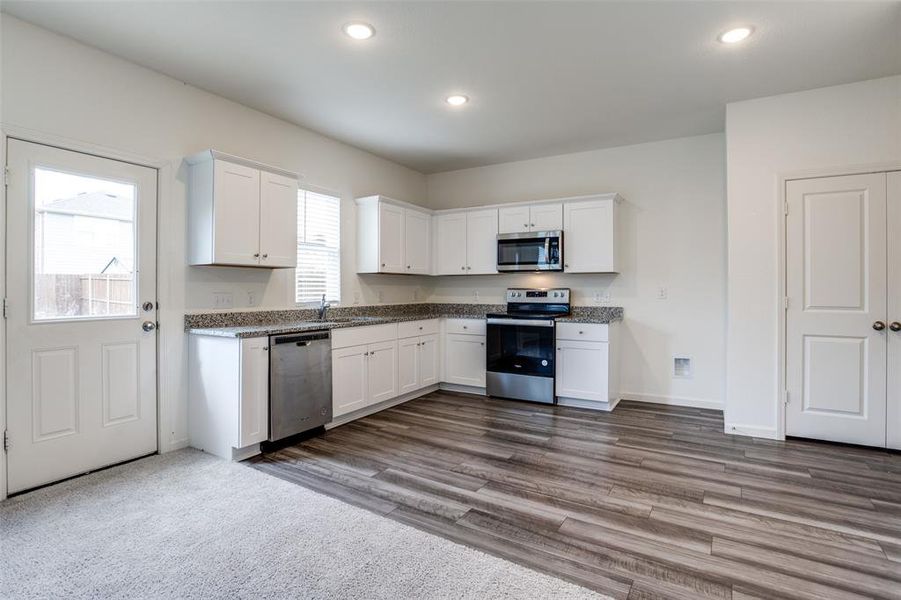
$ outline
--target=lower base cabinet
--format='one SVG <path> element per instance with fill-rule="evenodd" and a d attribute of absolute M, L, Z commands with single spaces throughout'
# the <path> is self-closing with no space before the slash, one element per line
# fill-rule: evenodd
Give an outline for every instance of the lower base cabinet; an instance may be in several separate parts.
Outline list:
<path fill-rule="evenodd" d="M 454 333 L 447 333 L 445 343 L 445 372 L 444 381 L 448 383 L 477 387 L 486 387 L 486 335 L 478 335 Z"/>
<path fill-rule="evenodd" d="M 402 339 L 398 341 L 398 395 L 410 393 L 439 382 L 439 336 L 436 334 Z"/>
<path fill-rule="evenodd" d="M 269 350 L 267 337 L 249 338 L 227 338 L 203 336 L 190 336 L 189 360 L 189 435 L 191 446 L 212 454 L 230 459 L 238 455 L 237 451 L 259 443 L 268 439 Z"/>
<path fill-rule="evenodd" d="M 559 403 L 576 405 L 604 410 L 611 410 L 618 400 L 617 371 L 610 346 L 615 338 L 615 326 L 603 324 L 587 324 L 563 323 L 558 325 L 556 336 L 556 394 Z"/>
<path fill-rule="evenodd" d="M 396 341 L 387 341 L 332 350 L 333 417 L 337 417 L 398 396 L 397 369 L 398 345 Z"/>

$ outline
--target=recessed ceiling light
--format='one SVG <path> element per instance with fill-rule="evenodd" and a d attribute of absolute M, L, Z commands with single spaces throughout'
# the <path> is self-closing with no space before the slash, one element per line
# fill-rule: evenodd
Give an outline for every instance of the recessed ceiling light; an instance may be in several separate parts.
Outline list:
<path fill-rule="evenodd" d="M 343 31 L 350 37 L 357 40 L 365 40 L 374 36 L 375 32 L 374 27 L 366 23 L 358 22 L 352 22 L 343 26 Z"/>
<path fill-rule="evenodd" d="M 459 106 L 464 104 L 468 102 L 469 98 L 464 95 L 451 95 L 446 98 L 447 103 L 453 106 Z"/>
<path fill-rule="evenodd" d="M 718 40 L 722 43 L 727 44 L 734 44 L 742 41 L 748 38 L 753 32 L 753 28 L 748 26 L 744 26 L 742 27 L 734 28 L 724 32 L 718 36 Z"/>

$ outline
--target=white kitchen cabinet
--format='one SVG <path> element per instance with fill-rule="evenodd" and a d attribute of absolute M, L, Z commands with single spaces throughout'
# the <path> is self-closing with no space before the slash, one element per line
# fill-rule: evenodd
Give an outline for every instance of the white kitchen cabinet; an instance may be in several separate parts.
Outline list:
<path fill-rule="evenodd" d="M 188 206 L 189 234 L 189 265 L 201 265 L 243 266 L 271 268 L 296 266 L 297 176 L 286 171 L 212 150 L 208 150 L 186 159 L 190 166 L 190 194 Z"/>
<path fill-rule="evenodd" d="M 498 226 L 498 209 L 483 209 L 456 213 L 441 214 L 435 218 L 436 232 L 436 265 L 435 274 L 442 275 L 483 274 L 496 273 L 497 240 Z"/>
<path fill-rule="evenodd" d="M 486 339 L 485 335 L 477 335 L 453 333 L 447 333 L 445 341 L 445 372 L 444 381 L 448 383 L 477 387 L 486 387 L 486 351 L 485 347 Z"/>
<path fill-rule="evenodd" d="M 368 393 L 367 404 L 375 404 L 398 396 L 397 375 L 397 341 L 391 341 L 368 345 L 367 361 Z"/>
<path fill-rule="evenodd" d="M 381 196 L 372 196 L 357 199 L 357 273 L 431 274 L 431 213 L 408 204 Z"/>
<path fill-rule="evenodd" d="M 466 236 L 467 222 L 466 213 L 456 213 L 442 214 L 435 216 L 435 275 L 455 275 L 466 274 Z"/>
<path fill-rule="evenodd" d="M 518 233 L 534 231 L 547 231 L 563 229 L 563 207 L 562 202 L 551 202 L 547 203 L 502 207 L 498 208 L 499 233 Z"/>
<path fill-rule="evenodd" d="M 419 337 L 419 389 L 433 385 L 438 384 L 440 380 L 440 339 L 438 334 L 433 334 Z"/>
<path fill-rule="evenodd" d="M 420 337 L 413 337 L 398 340 L 398 393 L 402 395 L 419 389 L 420 385 Z"/>
<path fill-rule="evenodd" d="M 332 350 L 332 370 L 333 418 L 362 408 L 367 405 L 368 392 L 367 373 L 366 367 L 368 355 L 367 345 L 362 345 Z"/>
<path fill-rule="evenodd" d="M 267 337 L 251 338 L 228 338 L 192 335 L 189 344 L 189 439 L 191 446 L 225 458 L 244 458 L 258 452 L 258 444 L 268 438 L 269 350 Z"/>
<path fill-rule="evenodd" d="M 608 411 L 613 409 L 618 401 L 618 379 L 617 362 L 615 358 L 615 340 L 616 324 L 593 324 L 559 323 L 556 332 L 556 394 L 560 404 Z"/>
<path fill-rule="evenodd" d="M 564 257 L 564 271 L 568 273 L 618 273 L 618 256 L 616 240 L 617 234 L 617 197 L 605 197 L 601 198 L 565 201 L 563 205 Z"/>

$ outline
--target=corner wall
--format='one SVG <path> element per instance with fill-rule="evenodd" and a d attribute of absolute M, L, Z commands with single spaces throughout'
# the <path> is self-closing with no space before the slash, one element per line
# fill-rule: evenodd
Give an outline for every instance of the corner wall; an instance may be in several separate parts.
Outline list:
<path fill-rule="evenodd" d="M 520 286 L 559 286 L 573 289 L 573 302 L 580 305 L 600 304 L 595 294 L 611 294 L 606 304 L 624 306 L 626 318 L 621 335 L 621 387 L 624 397 L 722 409 L 725 380 L 725 175 L 723 134 L 713 134 L 480 167 L 428 176 L 428 196 L 431 209 L 456 208 L 487 204 L 537 200 L 602 192 L 618 192 L 625 198 L 620 239 L 623 251 L 623 269 L 620 275 L 515 274 L 499 276 L 437 276 L 430 302 L 502 302 L 505 288 Z M 672 378 L 673 355 L 687 355 L 693 358 L 694 374 L 690 380 Z M 666 287 L 667 299 L 656 299 L 660 286 Z"/>
<path fill-rule="evenodd" d="M 857 167 L 901 164 L 901 76 L 897 76 L 729 104 L 726 119 L 726 150 L 728 234 L 728 294 L 726 420 L 726 431 L 778 438 L 781 419 L 778 347 L 780 299 L 778 289 L 781 204 L 779 177 L 810 170 L 849 171 Z"/>

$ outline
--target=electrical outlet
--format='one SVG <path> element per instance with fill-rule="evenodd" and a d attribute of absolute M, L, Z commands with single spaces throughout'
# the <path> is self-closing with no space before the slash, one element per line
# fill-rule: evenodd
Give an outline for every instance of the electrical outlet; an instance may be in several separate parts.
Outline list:
<path fill-rule="evenodd" d="M 474 290 L 473 292 L 473 296 L 476 302 L 478 302 L 480 299 L 480 294 L 479 290 Z"/>
<path fill-rule="evenodd" d="M 594 299 L 595 303 L 600 304 L 605 304 L 610 302 L 611 298 L 610 293 L 606 291 L 595 291 L 594 295 Z"/>
<path fill-rule="evenodd" d="M 413 290 L 412 297 L 413 301 L 418 301 L 420 298 L 420 291 L 417 287 Z"/>
<path fill-rule="evenodd" d="M 360 293 L 358 292 L 354 292 L 353 295 L 353 304 L 357 305 L 360 304 Z"/>
<path fill-rule="evenodd" d="M 229 292 L 214 292 L 212 296 L 213 296 L 213 308 L 232 308 L 234 303 L 233 300 L 233 294 Z"/>
<path fill-rule="evenodd" d="M 382 290 L 378 290 L 377 295 L 377 299 L 378 303 L 383 303 L 384 301 L 384 293 Z"/>
<path fill-rule="evenodd" d="M 667 299 L 667 288 L 664 286 L 657 286 L 656 298 L 660 300 L 664 300 Z"/>
<path fill-rule="evenodd" d="M 256 292 L 252 290 L 247 290 L 247 301 L 249 308 L 257 305 L 257 299 Z"/>

